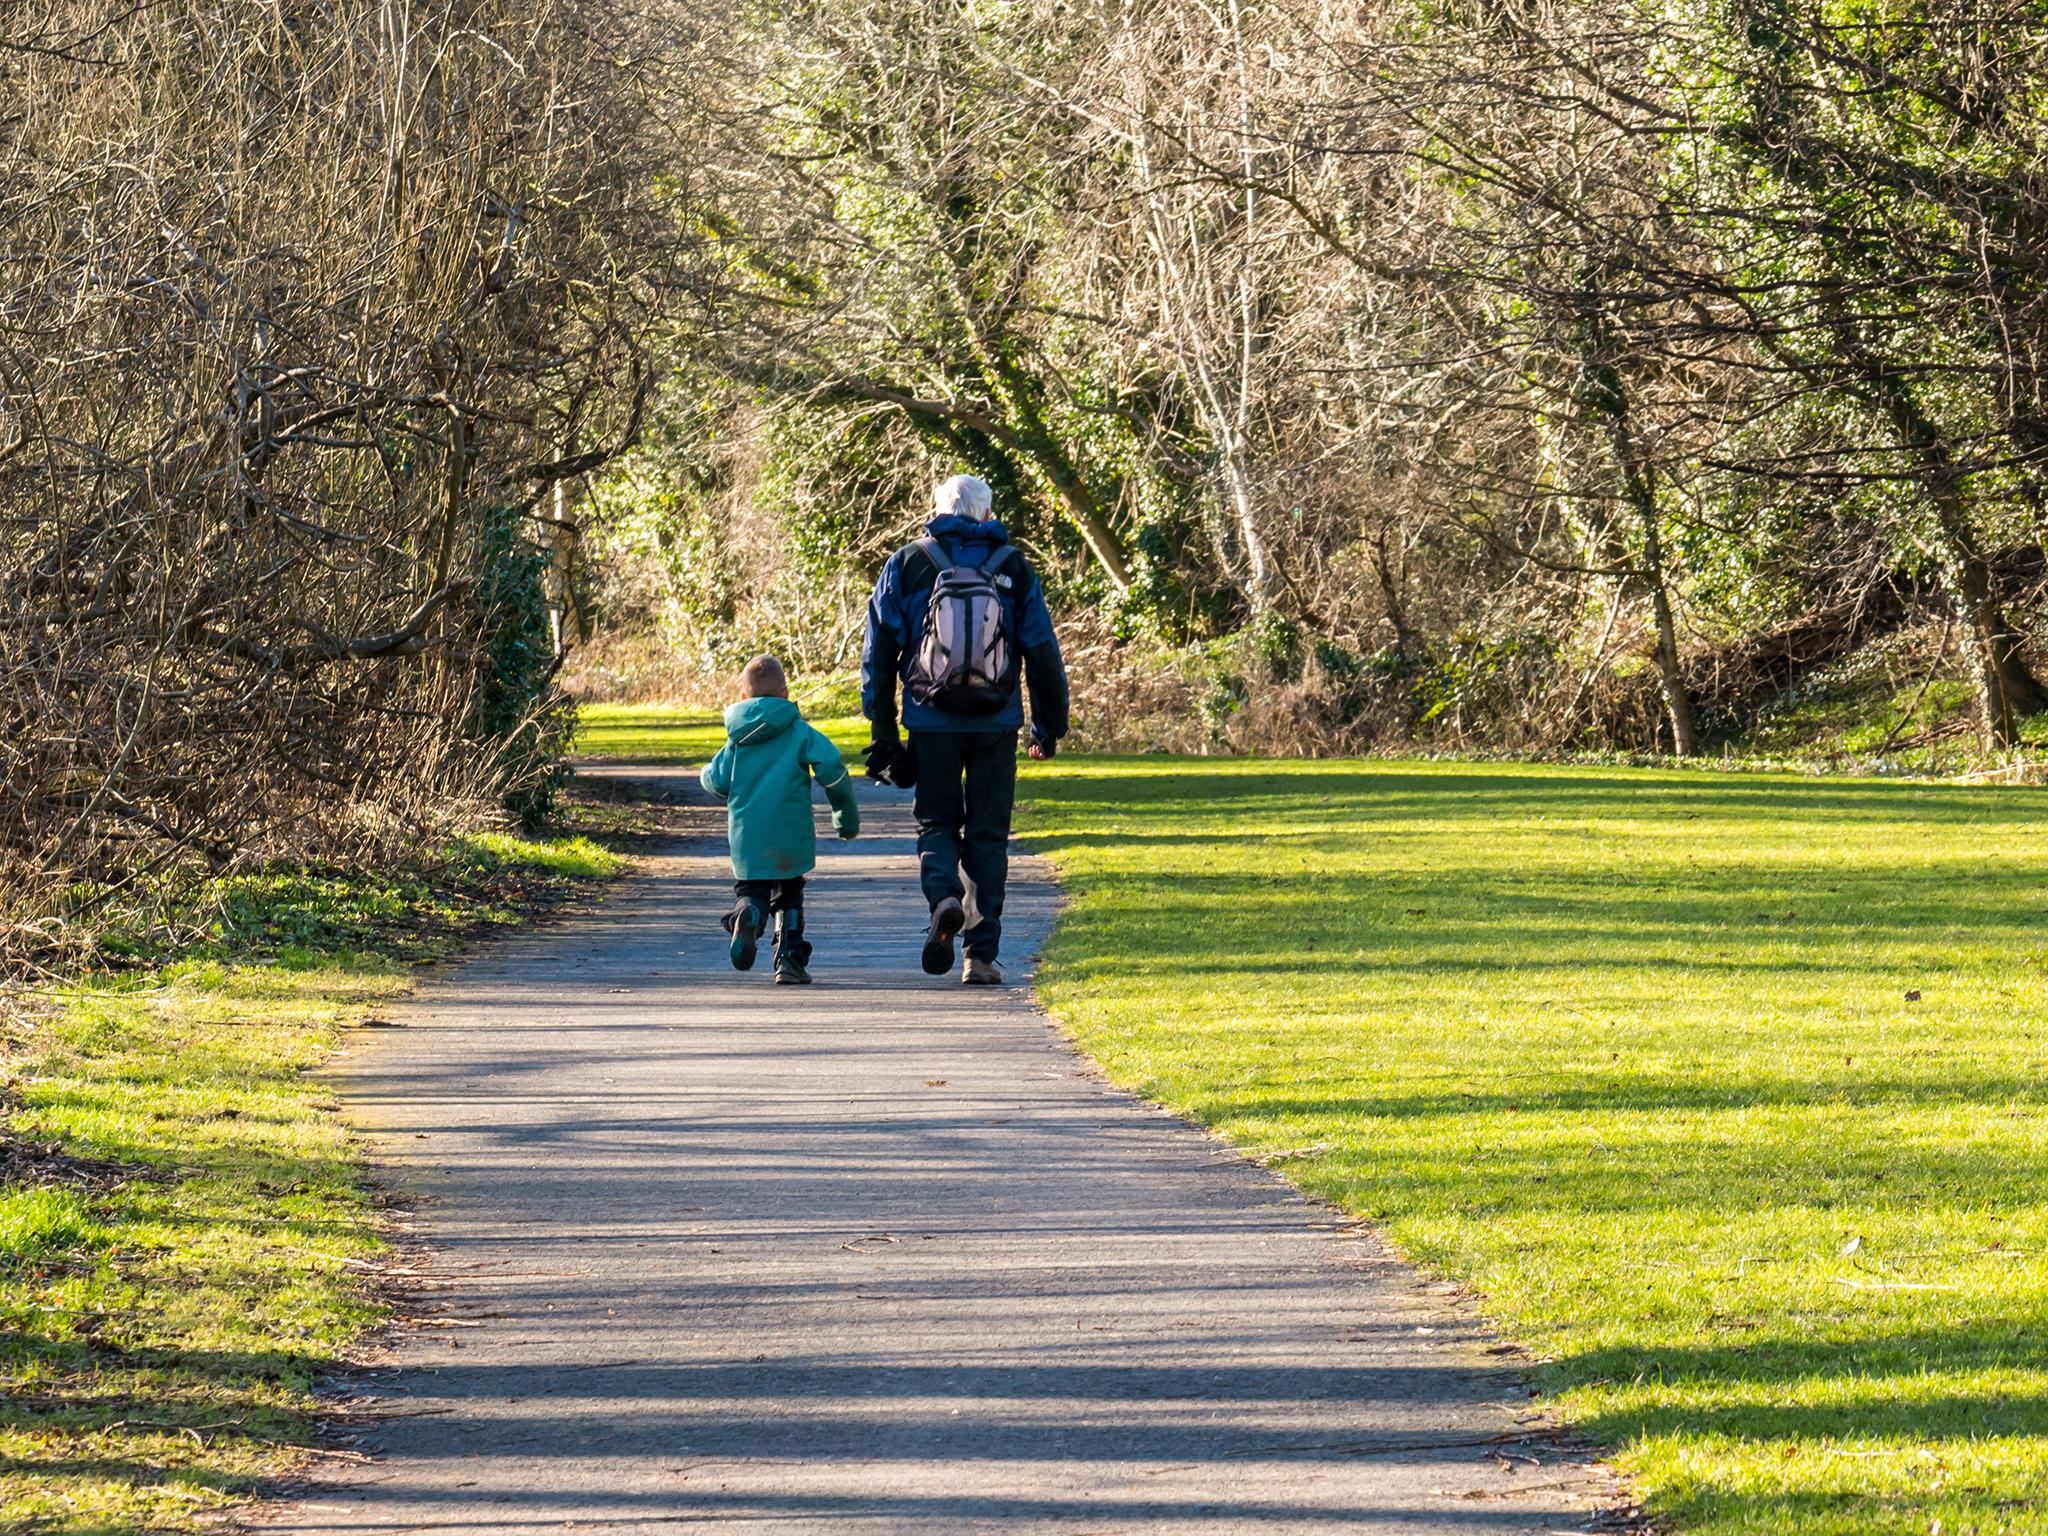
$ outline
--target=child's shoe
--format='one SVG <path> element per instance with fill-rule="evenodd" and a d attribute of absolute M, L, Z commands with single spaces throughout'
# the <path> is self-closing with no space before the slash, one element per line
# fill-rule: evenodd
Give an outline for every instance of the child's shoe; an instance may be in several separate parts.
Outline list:
<path fill-rule="evenodd" d="M 776 985 L 808 985 L 812 979 L 806 967 L 811 950 L 809 943 L 803 937 L 803 913 L 798 909 L 779 912 L 776 916 L 774 978 Z"/>
<path fill-rule="evenodd" d="M 766 926 L 766 913 L 756 901 L 742 901 L 728 914 L 724 925 L 731 934 L 729 954 L 732 965 L 740 971 L 750 970 L 755 963 L 758 941 Z"/>

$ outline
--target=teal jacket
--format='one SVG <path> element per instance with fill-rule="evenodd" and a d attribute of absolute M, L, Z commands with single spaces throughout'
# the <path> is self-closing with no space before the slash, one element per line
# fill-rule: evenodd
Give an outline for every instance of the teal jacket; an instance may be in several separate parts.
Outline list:
<path fill-rule="evenodd" d="M 736 880 L 783 880 L 805 875 L 816 865 L 816 840 L 811 790 L 813 772 L 830 800 L 833 825 L 841 839 L 852 839 L 859 831 L 859 812 L 850 776 L 837 749 L 824 735 L 804 722 L 798 705 L 785 698 L 764 697 L 744 700 L 729 707 L 724 715 L 729 740 L 700 774 L 705 790 L 728 805 L 729 845 Z"/>

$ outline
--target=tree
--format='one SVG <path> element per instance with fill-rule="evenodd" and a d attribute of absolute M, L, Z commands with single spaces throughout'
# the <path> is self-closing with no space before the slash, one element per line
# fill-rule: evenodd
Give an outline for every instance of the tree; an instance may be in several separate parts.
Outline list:
<path fill-rule="evenodd" d="M 633 440 L 646 382 L 639 351 L 677 247 L 673 223 L 641 193 L 651 82 L 618 66 L 646 17 L 577 0 L 468 0 L 425 8 L 394 0 L 255 7 L 197 0 L 140 8 L 107 0 L 45 0 L 9 11 L 0 43 L 0 595 L 0 899 L 36 933 L 48 933 L 55 902 L 271 856 L 374 849 L 443 814 L 451 800 L 520 791 L 519 776 L 555 769 L 505 745 L 563 704 L 535 671 L 523 700 L 503 698 L 507 588 L 501 562 L 553 485 L 600 463 Z"/>

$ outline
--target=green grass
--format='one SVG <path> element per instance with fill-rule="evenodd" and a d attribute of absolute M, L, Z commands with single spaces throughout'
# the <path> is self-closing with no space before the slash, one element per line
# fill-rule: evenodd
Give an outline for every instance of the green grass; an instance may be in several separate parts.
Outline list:
<path fill-rule="evenodd" d="M 709 760 L 726 741 L 721 711 L 708 705 L 580 705 L 575 752 L 588 757 L 645 763 L 701 763 Z M 841 690 L 829 690 L 813 699 L 801 687 L 794 692 L 808 720 L 831 739 L 853 765 L 868 741 L 868 725 L 858 712 L 857 699 L 849 703 Z"/>
<path fill-rule="evenodd" d="M 1057 861 L 1070 896 L 1042 976 L 1045 999 L 1114 1077 L 1280 1164 L 1305 1189 L 1377 1221 L 1420 1264 L 1467 1282 L 1507 1336 L 1530 1347 L 1552 1405 L 1611 1448 L 1659 1514 L 1684 1532 L 1867 1536 L 2048 1531 L 2048 1085 L 2042 1072 L 2048 997 L 2048 792 L 1650 770 L 1150 759 L 1064 759 L 1027 777 L 1027 833 Z"/>
<path fill-rule="evenodd" d="M 111 1242 L 111 1235 L 92 1215 L 84 1200 L 70 1190 L 46 1187 L 14 1187 L 0 1190 L 0 1263 L 12 1264 L 24 1261 L 59 1257 L 67 1252 L 100 1250 Z"/>
<path fill-rule="evenodd" d="M 141 931 L 114 940 L 130 966 L 78 979 L 25 1021 L 4 1059 L 5 1138 L 0 1146 L 0 1521 L 7 1530 L 66 1533 L 185 1530 L 290 1466 L 314 1437 L 311 1386 L 385 1315 L 372 1283 L 382 1247 L 381 1222 L 328 1089 L 311 1075 L 347 1028 L 409 987 L 419 964 L 444 952 L 461 931 L 516 921 L 520 906 L 562 889 L 565 876 L 609 873 L 619 861 L 580 837 L 533 843 L 487 836 L 461 841 L 421 870 L 379 874 L 289 870 L 223 880 L 189 907 L 175 951 Z"/>
<path fill-rule="evenodd" d="M 582 834 L 534 840 L 503 833 L 481 833 L 459 840 L 456 855 L 474 868 L 497 872 L 520 868 L 544 871 L 555 876 L 602 878 L 617 874 L 623 865 L 620 857 Z"/>

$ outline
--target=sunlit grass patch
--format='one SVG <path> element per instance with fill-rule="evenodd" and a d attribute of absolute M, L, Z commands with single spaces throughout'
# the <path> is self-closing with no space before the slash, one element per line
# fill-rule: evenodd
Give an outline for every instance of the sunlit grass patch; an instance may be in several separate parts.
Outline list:
<path fill-rule="evenodd" d="M 721 710 L 713 706 L 625 705 L 587 705 L 580 706 L 575 751 L 586 757 L 646 763 L 700 764 L 709 760 L 726 742 Z M 858 698 L 846 699 L 843 688 L 829 689 L 813 699 L 800 686 L 794 693 L 808 721 L 826 735 L 851 762 L 868 742 L 868 725 L 858 712 Z"/>
<path fill-rule="evenodd" d="M 618 874 L 624 862 L 618 854 L 581 835 L 535 840 L 504 833 L 473 834 L 458 841 L 458 850 L 484 869 L 532 868 L 563 876 L 602 877 Z"/>
<path fill-rule="evenodd" d="M 1074 758 L 1028 774 L 1029 835 L 1058 862 L 1070 897 L 1041 978 L 1046 999 L 1114 1076 L 1282 1164 L 1306 1190 L 1376 1219 L 1422 1264 L 1471 1283 L 1505 1333 L 1537 1352 L 1539 1381 L 1556 1408 L 1609 1445 L 1661 1514 L 1686 1531 L 1824 1536 L 2048 1531 L 2048 1008 L 2048 792 L 1698 773 L 1486 765 Z"/>
<path fill-rule="evenodd" d="M 106 1246 L 111 1239 L 107 1229 L 95 1219 L 85 1201 L 75 1193 L 61 1188 L 0 1188 L 0 1264 L 15 1264 L 73 1252 L 90 1252 Z"/>

